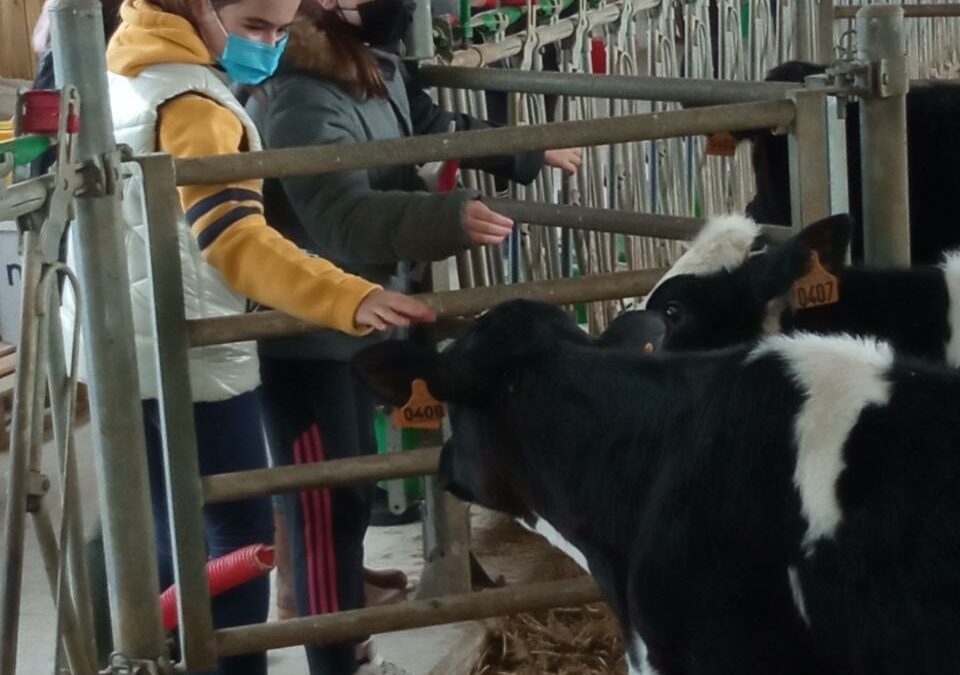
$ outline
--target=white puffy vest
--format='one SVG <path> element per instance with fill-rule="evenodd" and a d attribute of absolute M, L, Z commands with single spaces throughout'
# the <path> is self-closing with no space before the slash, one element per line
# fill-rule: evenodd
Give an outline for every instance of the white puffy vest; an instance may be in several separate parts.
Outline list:
<path fill-rule="evenodd" d="M 261 142 L 257 129 L 215 69 L 199 65 L 162 64 L 148 68 L 132 79 L 109 72 L 109 87 L 116 141 L 131 147 L 136 156 L 156 151 L 158 110 L 162 104 L 186 93 L 196 93 L 208 97 L 233 112 L 244 124 L 249 150 L 260 150 Z M 148 245 L 142 174 L 137 163 L 123 164 L 125 178 L 122 193 L 122 210 L 125 229 L 124 235 L 133 313 L 141 399 L 158 398 L 158 383 L 152 320 L 152 298 L 149 276 Z M 189 356 L 192 395 L 195 402 L 224 400 L 252 390 L 259 385 L 259 368 L 255 342 L 190 349 Z M 181 205 L 178 201 L 169 205 L 179 213 L 179 237 L 185 309 L 187 319 L 218 317 L 244 313 L 247 300 L 231 290 L 217 270 L 203 259 L 197 242 L 183 216 Z M 65 288 L 62 315 L 68 346 L 76 304 L 72 294 Z M 86 369 L 81 348 L 80 377 L 86 380 Z M 70 263 L 75 264 L 71 250 Z"/>

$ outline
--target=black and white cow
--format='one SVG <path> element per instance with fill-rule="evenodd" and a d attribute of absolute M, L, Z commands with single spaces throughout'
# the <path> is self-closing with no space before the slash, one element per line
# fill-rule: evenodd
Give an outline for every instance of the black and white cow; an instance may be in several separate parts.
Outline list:
<path fill-rule="evenodd" d="M 737 215 L 712 219 L 643 302 L 646 308 L 664 313 L 668 328 L 663 347 L 672 350 L 717 348 L 753 340 L 765 334 L 798 331 L 876 336 L 888 341 L 899 352 L 960 367 L 960 254 L 948 255 L 940 266 L 920 266 L 907 269 L 874 269 L 843 264 L 852 225 L 849 216 L 835 216 L 813 224 L 783 243 L 769 242 L 752 220 Z M 838 300 L 832 304 L 801 309 L 794 301 L 793 286 L 809 273 L 813 251 L 817 253 L 822 266 L 836 277 Z"/>
<path fill-rule="evenodd" d="M 907 97 L 909 198 L 910 206 L 911 259 L 916 264 L 936 264 L 944 251 L 960 247 L 960 223 L 956 218 L 956 196 L 960 191 L 960 83 L 953 81 L 931 81 L 912 87 Z M 746 213 L 760 223 L 789 225 L 791 220 L 790 184 L 787 137 L 768 130 L 735 133 L 738 138 L 751 140 L 757 191 Z M 848 175 L 851 209 L 857 223 L 862 223 L 862 189 L 860 151 L 859 103 L 849 103 L 846 114 Z M 823 66 L 793 60 L 772 69 L 766 79 L 770 81 L 803 82 L 806 77 L 825 72 Z M 852 252 L 854 260 L 862 260 L 862 231 L 858 226 L 853 233 Z"/>
<path fill-rule="evenodd" d="M 453 435 L 441 451 L 440 480 L 455 496 L 534 522 L 544 522 L 582 555 L 623 627 L 631 675 L 940 675 L 960 672 L 960 427 L 953 402 L 960 396 L 960 374 L 898 359 L 885 342 L 841 336 L 772 336 L 752 345 L 714 353 L 646 356 L 633 349 L 611 349 L 595 344 L 559 309 L 515 300 L 479 318 L 472 330 L 442 353 L 407 342 L 384 342 L 358 354 L 353 367 L 374 392 L 397 405 L 408 400 L 412 379 L 423 378 L 435 396 L 448 402 Z"/>

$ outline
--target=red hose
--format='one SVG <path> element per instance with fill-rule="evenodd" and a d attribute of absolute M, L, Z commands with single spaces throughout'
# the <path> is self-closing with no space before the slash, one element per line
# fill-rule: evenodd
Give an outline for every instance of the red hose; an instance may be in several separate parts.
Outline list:
<path fill-rule="evenodd" d="M 207 562 L 207 573 L 210 596 L 215 597 L 270 572 L 275 566 L 275 547 L 261 544 L 254 544 Z M 163 621 L 166 631 L 172 631 L 178 624 L 178 598 L 176 585 L 171 585 L 160 596 Z"/>

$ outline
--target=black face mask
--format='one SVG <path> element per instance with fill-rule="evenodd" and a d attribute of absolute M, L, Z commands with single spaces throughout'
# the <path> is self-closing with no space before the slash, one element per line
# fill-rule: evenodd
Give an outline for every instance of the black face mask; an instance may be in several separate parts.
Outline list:
<path fill-rule="evenodd" d="M 360 19 L 360 26 L 355 28 L 357 36 L 360 40 L 374 46 L 383 46 L 392 45 L 403 39 L 410 25 L 415 5 L 415 0 L 372 0 L 361 5 L 357 8 Z"/>

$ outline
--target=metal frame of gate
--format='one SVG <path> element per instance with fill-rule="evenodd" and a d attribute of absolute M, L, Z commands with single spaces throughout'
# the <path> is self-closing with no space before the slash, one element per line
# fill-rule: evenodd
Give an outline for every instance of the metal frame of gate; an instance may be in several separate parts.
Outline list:
<path fill-rule="evenodd" d="M 601 125 L 587 119 L 342 146 L 302 148 L 183 160 L 164 155 L 124 158 L 112 140 L 98 0 L 63 0 L 54 11 L 58 81 L 76 84 L 81 102 L 81 131 L 76 156 L 78 185 L 70 186 L 77 220 L 72 232 L 79 256 L 78 274 L 85 341 L 115 643 L 120 656 L 112 672 L 165 672 L 207 669 L 221 656 L 319 641 L 334 641 L 372 633 L 597 600 L 600 595 L 590 579 L 459 594 L 402 604 L 214 631 L 205 576 L 206 557 L 199 514 L 204 503 L 286 491 L 433 473 L 437 466 L 437 449 L 298 467 L 295 472 L 282 468 L 200 478 L 186 355 L 192 347 L 309 331 L 304 323 L 274 312 L 192 322 L 185 319 L 176 235 L 177 185 L 320 173 L 526 151 L 679 138 L 721 131 L 776 127 L 790 133 L 796 225 L 833 213 L 839 202 L 831 161 L 843 139 L 829 130 L 837 126 L 831 91 L 818 82 L 793 89 L 774 84 L 728 85 L 658 78 L 578 78 L 576 73 L 533 73 L 493 85 L 496 75 L 436 70 L 433 77 L 465 78 L 458 86 L 482 90 L 489 84 L 516 92 L 545 87 L 567 96 L 589 90 L 611 99 L 679 102 L 711 99 L 712 107 L 623 115 Z M 180 605 L 181 663 L 170 664 L 162 633 L 142 425 L 118 192 L 123 161 L 135 163 L 144 176 L 167 483 Z M 432 293 L 421 297 L 442 316 L 475 315 L 509 298 L 524 297 L 565 304 L 643 295 L 658 280 L 659 270 L 636 270 Z M 70 380 L 61 353 L 35 348 L 41 336 L 59 327 L 50 305 L 37 301 L 38 283 L 30 284 L 24 276 L 24 324 L 28 343 L 20 351 L 12 451 L 18 459 L 29 455 L 37 439 L 30 435 L 47 367 L 43 352 L 48 351 L 52 388 Z M 699 218 L 644 214 L 615 209 L 505 200 L 493 207 L 541 226 L 675 239 L 688 238 L 702 222 Z M 897 111 L 906 89 L 905 67 L 904 74 L 885 89 L 861 90 L 868 137 L 899 170 L 864 181 L 865 198 L 894 213 L 906 186 L 905 164 L 896 164 L 906 129 Z M 8 494 L 0 607 L 1 675 L 14 673 L 27 490 L 17 488 Z M 857 18 L 883 30 L 861 31 L 863 55 L 871 69 L 884 60 L 895 64 L 904 60 L 902 13 L 868 7 Z M 0 204 L 19 217 L 27 242 L 42 241 L 43 230 L 26 216 L 37 209 L 37 182 L 8 187 Z M 882 242 L 902 237 L 907 223 L 879 216 L 869 223 L 867 239 Z M 58 270 L 36 245 L 26 247 L 27 262 L 42 276 Z M 22 487 L 28 478 L 25 461 L 14 462 L 9 485 Z M 79 645 L 70 663 L 75 673 L 89 672 Z M 464 558 L 467 541 L 447 539 L 452 554 Z M 82 644 L 90 644 L 89 626 L 72 622 Z M 58 605 L 59 618 L 79 610 L 65 601 Z M 68 584 L 67 595 L 82 601 L 78 585 Z M 61 579 L 77 573 L 61 561 Z M 790 228 L 769 228 L 773 236 L 787 236 Z M 464 580 L 451 578 L 449 587 L 463 587 Z M 864 158 L 865 165 L 878 160 L 879 152 Z M 895 263 L 895 252 L 876 260 Z M 40 180 L 40 188 L 48 195 L 51 185 Z M 62 546 L 75 551 L 76 537 Z"/>

